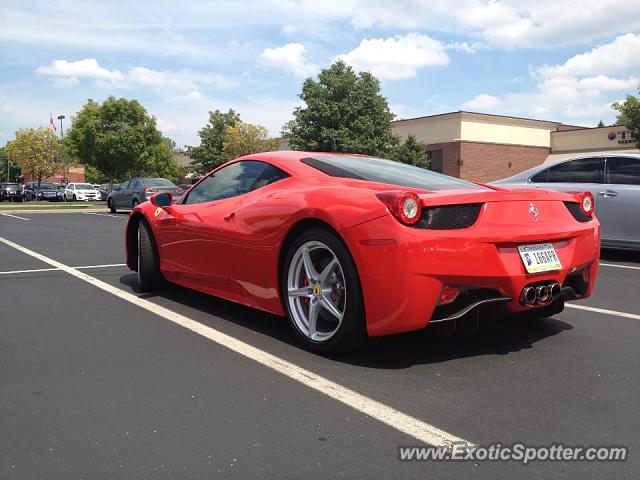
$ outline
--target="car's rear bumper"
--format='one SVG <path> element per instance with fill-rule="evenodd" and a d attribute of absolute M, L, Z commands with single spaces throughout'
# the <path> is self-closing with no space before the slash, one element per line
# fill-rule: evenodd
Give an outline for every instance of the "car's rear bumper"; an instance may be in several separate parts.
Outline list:
<path fill-rule="evenodd" d="M 420 329 L 439 313 L 436 309 L 444 285 L 459 286 L 486 294 L 486 298 L 501 298 L 500 305 L 507 312 L 514 313 L 546 307 L 544 304 L 528 305 L 521 303 L 521 293 L 524 287 L 532 284 L 556 282 L 565 287 L 571 275 L 576 275 L 584 269 L 590 283 L 576 298 L 584 298 L 590 295 L 597 275 L 600 244 L 598 223 L 595 219 L 587 223 L 571 222 L 562 228 L 563 221 L 550 222 L 500 229 L 495 225 L 454 230 L 426 230 L 404 227 L 389 215 L 355 226 L 343 232 L 358 268 L 363 291 L 368 334 L 378 336 Z M 562 270 L 535 274 L 527 274 L 517 249 L 517 245 L 552 242 L 562 265 Z"/>

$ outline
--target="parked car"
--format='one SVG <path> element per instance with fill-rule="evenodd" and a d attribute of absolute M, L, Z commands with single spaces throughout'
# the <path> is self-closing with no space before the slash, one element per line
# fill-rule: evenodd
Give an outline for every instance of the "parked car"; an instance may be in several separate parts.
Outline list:
<path fill-rule="evenodd" d="M 22 201 L 22 187 L 18 183 L 10 182 L 0 183 L 0 202 L 5 200 L 9 201 L 20 202 Z"/>
<path fill-rule="evenodd" d="M 108 184 L 104 184 L 106 185 L 106 187 L 101 184 L 92 184 L 93 187 L 99 192 L 100 196 L 100 198 L 95 199 L 98 200 L 106 200 L 107 197 L 109 192 L 108 188 Z"/>
<path fill-rule="evenodd" d="M 488 322 L 502 315 L 551 316 L 563 310 L 565 301 L 585 298 L 591 295 L 598 271 L 599 224 L 592 211 L 593 197 L 589 192 L 572 193 L 525 189 L 494 189 L 394 161 L 356 155 L 285 151 L 249 155 L 221 165 L 174 203 L 171 193 L 158 193 L 148 202 L 134 207 L 125 231 L 126 264 L 137 273 L 141 291 L 155 291 L 165 280 L 289 318 L 293 333 L 307 348 L 323 352 L 352 349 L 368 336 L 375 337 L 422 329 L 432 322 L 468 332 L 478 330 L 481 318 Z"/>
<path fill-rule="evenodd" d="M 177 186 L 182 189 L 182 190 L 186 192 L 187 191 L 194 185 L 192 184 L 178 184 Z"/>
<path fill-rule="evenodd" d="M 41 182 L 38 188 L 38 182 L 34 181 L 30 181 L 25 184 L 25 190 L 32 192 L 33 199 L 45 201 L 60 201 L 64 200 L 64 195 L 62 191 L 51 183 L 47 182 Z"/>
<path fill-rule="evenodd" d="M 148 200 L 153 194 L 164 192 L 169 192 L 175 196 L 183 195 L 184 191 L 169 180 L 164 178 L 141 177 L 137 178 L 133 178 L 124 182 L 108 194 L 107 204 L 113 214 L 120 208 L 129 209 L 134 208 L 139 204 Z"/>
<path fill-rule="evenodd" d="M 502 187 L 533 187 L 564 191 L 590 191 L 595 199 L 595 213 L 601 225 L 602 247 L 640 250 L 640 222 L 633 221 L 640 205 L 640 154 L 624 154 L 612 152 L 595 155 L 579 156 L 548 164 L 544 164 L 508 178 L 494 182 L 494 185 Z"/>
<path fill-rule="evenodd" d="M 74 201 L 78 200 L 82 201 L 95 200 L 100 200 L 100 192 L 93 187 L 93 185 L 86 183 L 69 183 L 66 187 L 64 191 L 64 197 L 65 201 Z"/>

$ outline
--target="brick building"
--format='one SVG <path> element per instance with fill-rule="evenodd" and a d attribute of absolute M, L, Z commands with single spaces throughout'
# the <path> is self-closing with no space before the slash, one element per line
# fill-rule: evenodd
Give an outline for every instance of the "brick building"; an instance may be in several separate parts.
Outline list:
<path fill-rule="evenodd" d="M 43 181 L 58 184 L 74 182 L 85 182 L 85 169 L 84 165 L 76 165 L 69 168 L 69 170 L 66 175 L 61 172 L 55 172 L 52 176 L 42 179 Z M 30 172 L 22 171 L 22 182 L 36 181 L 37 180 Z"/>
<path fill-rule="evenodd" d="M 454 112 L 394 121 L 391 126 L 393 132 L 403 138 L 413 134 L 425 147 L 434 171 L 476 182 L 487 182 L 510 176 L 542 163 L 579 154 L 602 151 L 637 151 L 631 133 L 624 127 L 613 127 L 591 128 L 563 124 L 559 122 L 459 111 Z"/>

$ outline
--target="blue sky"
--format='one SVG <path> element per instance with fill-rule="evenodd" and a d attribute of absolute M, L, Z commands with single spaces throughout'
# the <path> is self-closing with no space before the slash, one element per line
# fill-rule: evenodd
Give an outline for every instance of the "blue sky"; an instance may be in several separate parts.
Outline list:
<path fill-rule="evenodd" d="M 198 144 L 197 132 L 206 122 L 208 110 L 235 108 L 245 121 L 264 125 L 276 136 L 296 105 L 303 80 L 341 57 L 357 69 L 371 71 L 382 80 L 382 92 L 399 118 L 463 110 L 539 118 L 589 126 L 616 118 L 609 105 L 627 94 L 637 94 L 640 79 L 640 3 L 599 0 L 538 1 L 452 0 L 363 1 L 357 0 L 171 1 L 137 2 L 18 1 L 0 0 L 0 145 L 11 139 L 16 128 L 43 126 L 51 114 L 72 116 L 89 97 L 100 101 L 109 95 L 138 98 L 157 119 L 160 129 L 180 145 Z"/>

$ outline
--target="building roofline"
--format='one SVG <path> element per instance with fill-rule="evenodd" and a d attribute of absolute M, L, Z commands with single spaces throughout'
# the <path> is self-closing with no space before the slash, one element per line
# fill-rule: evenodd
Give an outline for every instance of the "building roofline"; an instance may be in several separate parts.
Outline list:
<path fill-rule="evenodd" d="M 416 117 L 399 119 L 391 122 L 392 124 L 406 121 L 424 119 L 460 114 L 475 115 L 483 117 L 490 117 L 504 119 L 509 119 L 557 125 L 565 125 L 561 122 L 521 117 L 505 115 L 493 114 L 460 110 L 455 111 L 437 114 L 420 116 Z M 574 129 L 587 128 L 589 127 L 581 127 L 573 125 L 568 125 L 576 128 Z"/>

